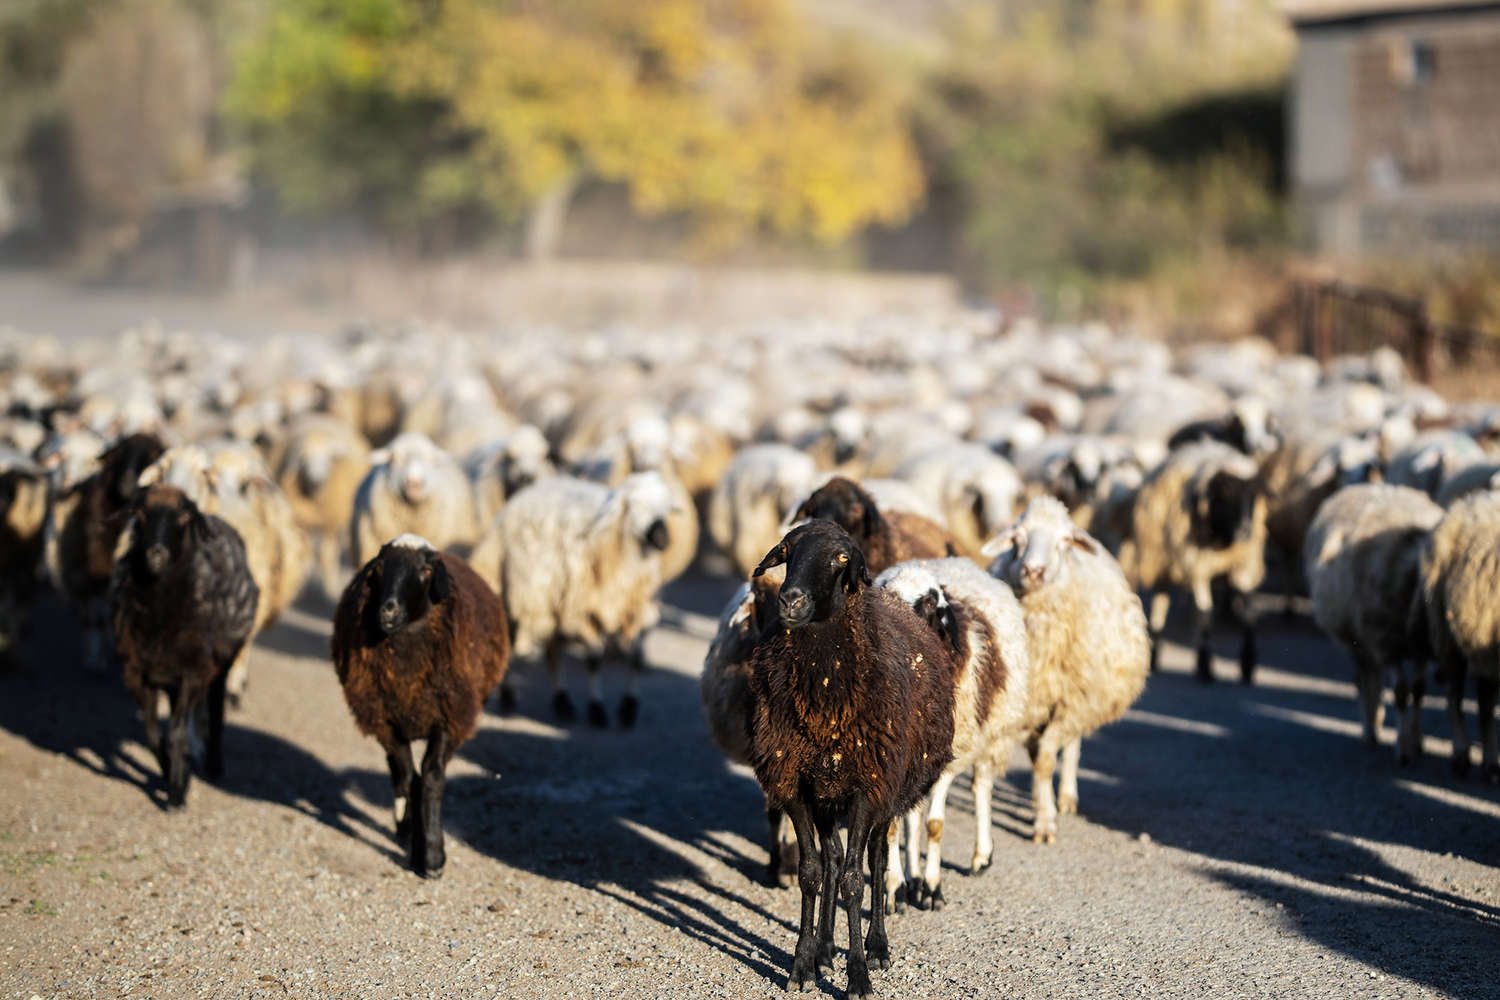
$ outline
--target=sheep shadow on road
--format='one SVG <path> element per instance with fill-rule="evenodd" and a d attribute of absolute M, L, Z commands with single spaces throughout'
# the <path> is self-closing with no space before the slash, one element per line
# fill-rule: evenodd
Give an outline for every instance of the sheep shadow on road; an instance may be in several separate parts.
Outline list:
<path fill-rule="evenodd" d="M 1304 622 L 1263 620 L 1260 679 L 1250 688 L 1234 682 L 1203 686 L 1181 670 L 1154 675 L 1131 714 L 1085 742 L 1083 762 L 1109 780 L 1082 782 L 1082 809 L 1088 820 L 1212 859 L 1210 877 L 1281 908 L 1293 931 L 1378 969 L 1465 997 L 1484 991 L 1473 956 L 1491 951 L 1500 929 L 1500 898 L 1424 880 L 1417 852 L 1455 856 L 1492 870 L 1500 864 L 1500 792 L 1474 779 L 1453 779 L 1435 743 L 1449 731 L 1439 700 L 1430 696 L 1423 711 L 1428 753 L 1414 765 L 1398 768 L 1392 746 L 1394 724 L 1388 716 L 1381 748 L 1367 748 L 1359 736 L 1350 665 L 1345 655 Z"/>

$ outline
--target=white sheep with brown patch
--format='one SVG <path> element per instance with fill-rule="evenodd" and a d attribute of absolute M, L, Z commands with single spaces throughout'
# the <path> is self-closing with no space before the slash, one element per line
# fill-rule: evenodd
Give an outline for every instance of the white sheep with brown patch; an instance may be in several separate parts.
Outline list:
<path fill-rule="evenodd" d="M 920 808 L 907 815 L 907 871 L 902 873 L 897 851 L 891 851 L 892 864 L 887 874 L 887 902 L 891 905 L 897 884 L 906 883 L 908 900 L 920 908 L 942 909 L 941 850 L 947 793 L 956 777 L 972 768 L 976 829 L 969 870 L 976 874 L 989 868 L 994 850 L 991 835 L 991 793 L 997 766 L 1003 770 L 1013 747 L 1025 737 L 1031 672 L 1026 625 L 1021 606 L 1009 587 L 966 558 L 905 561 L 883 572 L 874 585 L 894 592 L 935 630 L 951 654 L 955 667 L 953 758 L 928 795 L 925 823 L 927 846 L 925 865 L 919 877 L 917 871 L 923 825 Z"/>

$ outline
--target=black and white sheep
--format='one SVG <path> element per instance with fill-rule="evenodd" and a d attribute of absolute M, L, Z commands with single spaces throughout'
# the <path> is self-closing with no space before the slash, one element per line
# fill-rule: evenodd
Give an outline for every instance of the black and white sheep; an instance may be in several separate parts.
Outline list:
<path fill-rule="evenodd" d="M 1021 606 L 1009 587 L 966 558 L 907 561 L 887 570 L 876 579 L 875 586 L 893 591 L 933 628 L 947 646 L 955 664 L 953 761 L 946 767 L 930 793 L 925 825 L 927 848 L 925 867 L 919 878 L 917 869 L 923 823 L 918 809 L 907 814 L 908 864 L 904 878 L 899 865 L 892 863 L 886 886 L 889 904 L 899 883 L 907 884 L 907 900 L 922 908 L 942 908 L 941 849 L 947 794 L 955 778 L 972 767 L 976 831 L 969 869 L 976 874 L 990 867 L 993 850 L 991 835 L 991 794 L 996 768 L 1005 769 L 1011 750 L 1023 739 L 1030 683 L 1030 661 L 1026 628 Z"/>

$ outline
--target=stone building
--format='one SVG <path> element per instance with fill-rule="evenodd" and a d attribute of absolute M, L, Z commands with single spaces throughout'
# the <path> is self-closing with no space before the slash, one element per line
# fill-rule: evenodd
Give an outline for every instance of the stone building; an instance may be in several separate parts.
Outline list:
<path fill-rule="evenodd" d="M 1500 2 L 1480 0 L 1295 0 L 1286 9 L 1299 39 L 1289 118 L 1290 171 L 1303 239 L 1311 249 L 1341 257 L 1429 255 L 1446 249 L 1500 251 Z"/>

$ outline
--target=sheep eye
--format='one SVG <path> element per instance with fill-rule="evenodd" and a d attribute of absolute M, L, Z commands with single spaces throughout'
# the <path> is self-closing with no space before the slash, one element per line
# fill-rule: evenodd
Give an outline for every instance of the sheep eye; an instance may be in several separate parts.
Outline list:
<path fill-rule="evenodd" d="M 839 553 L 836 558 L 837 563 L 841 565 L 848 563 L 849 557 L 847 553 Z"/>

